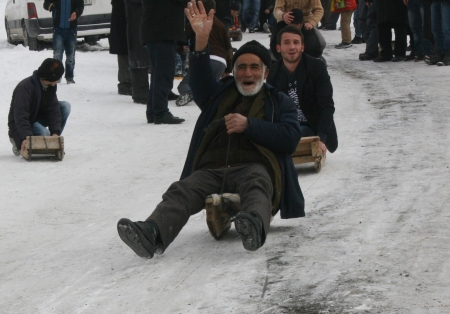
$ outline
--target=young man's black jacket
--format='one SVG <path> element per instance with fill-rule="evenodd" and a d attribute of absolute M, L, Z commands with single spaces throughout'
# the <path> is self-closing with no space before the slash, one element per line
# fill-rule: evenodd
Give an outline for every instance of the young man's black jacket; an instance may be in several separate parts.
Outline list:
<path fill-rule="evenodd" d="M 50 134 L 61 135 L 61 109 L 56 94 L 57 87 L 48 86 L 46 91 L 43 90 L 40 80 L 37 75 L 37 71 L 34 71 L 33 75 L 21 81 L 14 90 L 8 117 L 9 137 L 14 139 L 16 146 L 20 149 L 22 142 L 28 136 L 33 136 L 32 125 L 37 121 L 43 118 L 47 121 Z"/>
<path fill-rule="evenodd" d="M 52 12 L 53 22 L 53 26 L 55 27 L 59 27 L 60 23 L 61 9 L 61 1 L 63 0 L 45 0 L 43 5 L 44 9 Z M 70 22 L 70 28 L 74 28 L 77 27 L 78 19 L 82 14 L 84 9 L 84 0 L 71 0 L 71 13 L 75 12 L 77 16 L 75 20 Z"/>
<path fill-rule="evenodd" d="M 296 74 L 299 79 L 297 86 L 300 107 L 309 124 L 320 138 L 326 145 L 328 150 L 332 153 L 338 148 L 338 139 L 336 129 L 333 118 L 333 115 L 335 110 L 333 98 L 333 90 L 329 76 L 324 62 L 318 59 L 303 54 L 300 62 L 296 69 Z M 283 64 L 283 60 L 279 60 L 270 67 L 269 75 L 267 79 L 267 83 L 277 88 L 281 91 L 287 94 L 288 90 L 288 79 L 285 68 Z M 307 71 L 300 71 L 303 67 Z"/>

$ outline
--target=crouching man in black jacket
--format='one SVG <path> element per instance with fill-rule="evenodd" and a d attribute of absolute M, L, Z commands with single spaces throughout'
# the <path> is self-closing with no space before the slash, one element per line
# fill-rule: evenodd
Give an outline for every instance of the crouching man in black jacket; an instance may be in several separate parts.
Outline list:
<path fill-rule="evenodd" d="M 268 50 L 257 41 L 252 41 L 245 44 L 234 54 L 232 62 L 234 77 L 228 77 L 216 82 L 211 71 L 208 40 L 212 28 L 214 15 L 213 9 L 206 15 L 202 2 L 191 1 L 185 12 L 196 35 L 194 51 L 190 55 L 189 80 L 195 103 L 199 106 L 201 113 L 196 124 L 181 179 L 171 185 L 154 211 L 146 221 L 133 222 L 125 217 L 118 222 L 118 232 L 122 240 L 138 255 L 144 258 L 152 258 L 155 253 L 162 253 L 176 237 L 192 215 L 196 214 L 204 208 L 206 196 L 215 193 L 239 193 L 242 211 L 235 216 L 235 227 L 242 240 L 244 248 L 251 251 L 257 250 L 264 244 L 272 217 L 280 210 L 281 218 L 295 218 L 304 216 L 304 199 L 300 189 L 297 175 L 290 155 L 294 152 L 301 137 L 295 106 L 291 99 L 274 88 L 264 83 L 271 60 Z"/>
<path fill-rule="evenodd" d="M 283 58 L 272 65 L 266 82 L 279 89 L 293 99 L 297 107 L 298 120 L 300 121 L 302 136 L 319 136 L 323 156 L 327 150 L 332 153 L 338 148 L 338 141 L 336 129 L 333 118 L 334 111 L 333 90 L 330 78 L 327 71 L 326 66 L 322 61 L 304 54 L 303 34 L 298 28 L 291 26 L 287 26 L 280 31 L 277 36 L 277 49 Z"/>
<path fill-rule="evenodd" d="M 9 137 L 13 148 L 13 152 L 17 157 L 22 149 L 26 148 L 26 137 L 35 135 L 46 136 L 57 136 L 61 135 L 71 110 L 70 104 L 65 101 L 58 101 L 56 94 L 57 84 L 61 78 L 64 72 L 64 65 L 57 59 L 47 58 L 41 65 L 30 77 L 26 78 L 19 83 L 14 90 L 8 117 Z"/>

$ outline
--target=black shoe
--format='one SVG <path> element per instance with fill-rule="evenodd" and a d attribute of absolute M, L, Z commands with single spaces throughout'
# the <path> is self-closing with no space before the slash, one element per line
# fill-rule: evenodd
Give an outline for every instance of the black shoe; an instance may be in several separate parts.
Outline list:
<path fill-rule="evenodd" d="M 449 66 L 450 64 L 450 52 L 447 52 L 445 55 L 445 56 L 442 61 L 438 62 L 437 65 L 440 66 Z"/>
<path fill-rule="evenodd" d="M 139 99 L 133 99 L 134 103 L 139 104 L 147 105 L 147 99 L 143 99 L 137 98 Z"/>
<path fill-rule="evenodd" d="M 249 33 L 255 33 L 255 29 L 249 29 Z"/>
<path fill-rule="evenodd" d="M 170 101 L 175 100 L 181 95 L 178 95 L 174 93 L 171 91 L 168 96 L 168 100 Z"/>
<path fill-rule="evenodd" d="M 405 61 L 405 57 L 401 56 L 394 56 L 391 61 L 394 62 L 396 62 Z"/>
<path fill-rule="evenodd" d="M 147 115 L 147 123 L 154 123 L 154 117 L 152 116 L 148 117 Z"/>
<path fill-rule="evenodd" d="M 404 57 L 404 61 L 410 61 L 415 60 L 416 56 L 411 53 L 411 54 L 408 55 Z"/>
<path fill-rule="evenodd" d="M 182 118 L 175 117 L 169 112 L 166 113 L 166 114 L 159 118 L 154 118 L 154 124 L 179 124 L 185 121 L 185 119 L 180 119 Z"/>
<path fill-rule="evenodd" d="M 444 59 L 444 55 L 438 54 L 433 54 L 435 55 L 431 56 L 427 63 L 430 65 L 436 65 L 436 64 Z"/>
<path fill-rule="evenodd" d="M 355 36 L 351 42 L 353 44 L 362 44 L 363 40 L 362 37 L 359 37 L 355 35 Z"/>
<path fill-rule="evenodd" d="M 342 42 L 340 44 L 336 45 L 335 46 L 336 49 L 341 49 L 348 48 L 352 46 L 352 43 L 348 43 Z"/>
<path fill-rule="evenodd" d="M 364 53 L 359 55 L 359 60 L 362 61 L 366 61 L 373 60 L 378 57 L 375 55 L 370 55 L 370 54 L 366 52 Z"/>
<path fill-rule="evenodd" d="M 321 29 L 325 31 L 332 30 L 336 30 L 336 27 L 329 26 L 325 26 Z"/>
<path fill-rule="evenodd" d="M 66 78 L 67 85 L 68 84 L 75 84 L 75 82 L 73 78 Z"/>
<path fill-rule="evenodd" d="M 234 220 L 236 230 L 242 240 L 243 245 L 245 249 L 251 251 L 255 251 L 261 247 L 264 243 L 264 234 L 263 223 L 262 219 L 258 213 L 251 211 L 242 211 L 237 214 Z"/>
<path fill-rule="evenodd" d="M 177 98 L 176 103 L 177 106 L 184 106 L 186 105 L 193 100 L 193 96 L 192 92 L 188 92 L 190 93 L 186 93 L 182 94 Z"/>
<path fill-rule="evenodd" d="M 424 61 L 426 56 L 422 53 L 423 54 L 417 55 L 419 56 L 414 56 L 414 62 L 417 62 Z"/>
<path fill-rule="evenodd" d="M 376 58 L 372 61 L 377 62 L 383 62 L 392 61 L 392 57 L 389 57 L 381 56 Z"/>
<path fill-rule="evenodd" d="M 118 221 L 117 227 L 120 238 L 139 256 L 143 258 L 150 259 L 154 256 L 158 249 L 161 251 L 161 245 L 157 245 L 158 229 L 157 225 L 153 221 L 139 222 L 133 222 L 127 218 L 123 218 Z"/>
<path fill-rule="evenodd" d="M 132 96 L 132 91 L 130 90 L 119 90 L 118 93 L 119 95 L 123 95 Z"/>

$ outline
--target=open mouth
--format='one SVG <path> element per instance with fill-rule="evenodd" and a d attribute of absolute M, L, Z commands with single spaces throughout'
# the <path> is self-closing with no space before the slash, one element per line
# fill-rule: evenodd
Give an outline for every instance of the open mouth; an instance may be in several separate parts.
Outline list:
<path fill-rule="evenodd" d="M 255 85 L 255 83 L 253 82 L 244 82 L 241 84 L 247 87 L 249 87 Z"/>

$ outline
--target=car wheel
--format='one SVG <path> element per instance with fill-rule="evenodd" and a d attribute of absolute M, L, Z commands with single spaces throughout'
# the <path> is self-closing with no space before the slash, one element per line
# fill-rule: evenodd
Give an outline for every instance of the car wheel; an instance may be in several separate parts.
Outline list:
<path fill-rule="evenodd" d="M 98 41 L 98 40 L 97 36 L 88 36 L 84 37 L 85 42 L 91 46 L 96 45 Z"/>
<path fill-rule="evenodd" d="M 7 21 L 5 17 L 5 28 L 7 36 L 7 42 L 11 44 L 14 44 L 11 39 L 11 36 L 9 28 L 7 24 Z"/>
<path fill-rule="evenodd" d="M 24 23 L 22 24 L 23 32 L 23 44 L 25 47 L 29 47 L 29 50 L 32 51 L 39 51 L 39 40 L 38 42 L 37 38 L 31 37 L 29 36 L 28 32 Z"/>
<path fill-rule="evenodd" d="M 39 51 L 40 49 L 40 45 L 39 41 L 35 38 L 28 37 L 28 46 L 30 51 Z"/>

